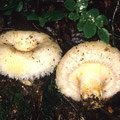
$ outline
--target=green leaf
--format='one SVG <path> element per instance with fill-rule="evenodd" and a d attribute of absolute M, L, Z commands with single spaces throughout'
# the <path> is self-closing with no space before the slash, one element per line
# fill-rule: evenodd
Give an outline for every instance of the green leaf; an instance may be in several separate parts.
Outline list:
<path fill-rule="evenodd" d="M 25 2 L 29 2 L 33 0 L 24 0 Z"/>
<path fill-rule="evenodd" d="M 39 23 L 41 27 L 45 27 L 44 26 L 47 21 L 47 20 L 48 19 L 44 18 L 39 17 Z"/>
<path fill-rule="evenodd" d="M 98 28 L 99 27 L 103 27 L 104 25 L 108 25 L 108 21 L 106 17 L 103 15 L 99 15 L 99 17 L 98 15 L 95 21 L 95 22 Z"/>
<path fill-rule="evenodd" d="M 15 0 L 6 0 L 8 1 L 4 1 L 4 2 L 0 4 L 0 10 L 4 10 L 13 9 L 15 9 L 13 8 L 17 6 L 17 1 Z"/>
<path fill-rule="evenodd" d="M 68 14 L 64 13 L 60 12 L 62 11 L 51 11 L 47 12 L 45 14 L 45 12 L 40 15 L 42 18 L 45 18 L 49 21 L 57 21 L 62 19 Z"/>
<path fill-rule="evenodd" d="M 106 43 L 108 44 L 110 39 L 110 35 L 107 29 L 103 28 L 99 29 L 98 28 L 97 34 L 98 32 L 98 35 L 100 38 L 102 40 Z"/>
<path fill-rule="evenodd" d="M 83 31 L 83 29 L 85 22 L 83 21 L 79 21 L 77 24 L 77 28 L 79 32 Z"/>
<path fill-rule="evenodd" d="M 3 107 L 1 101 L 0 103 L 0 120 L 6 120 L 6 113 Z"/>
<path fill-rule="evenodd" d="M 86 22 L 88 19 L 86 16 L 86 11 L 82 12 L 80 17 L 80 21 Z"/>
<path fill-rule="evenodd" d="M 88 38 L 89 38 L 93 37 L 96 33 L 96 26 L 92 23 L 88 21 L 87 21 L 84 26 L 83 29 L 84 35 Z"/>
<path fill-rule="evenodd" d="M 19 93 L 15 93 L 14 98 L 14 102 L 20 102 L 22 99 L 22 95 Z"/>
<path fill-rule="evenodd" d="M 78 20 L 79 18 L 80 17 L 78 13 L 74 12 L 70 12 L 69 16 L 68 16 L 70 20 Z"/>
<path fill-rule="evenodd" d="M 67 10 L 72 11 L 74 11 L 75 7 L 75 1 L 73 0 L 66 0 L 64 4 Z"/>
<path fill-rule="evenodd" d="M 86 18 L 87 17 L 89 21 L 95 22 L 96 17 L 100 14 L 99 13 L 98 9 L 92 8 L 94 9 L 89 10 L 86 14 Z"/>
<path fill-rule="evenodd" d="M 26 12 L 22 13 L 22 14 L 27 17 L 27 20 L 34 20 L 38 21 L 39 19 L 38 20 L 38 15 L 34 12 Z"/>
<path fill-rule="evenodd" d="M 50 17 L 49 18 L 50 21 L 57 21 L 62 19 L 68 14 L 64 13 L 63 13 L 59 11 L 53 11 Z"/>
<path fill-rule="evenodd" d="M 5 3 L 1 3 L 0 6 L 0 10 L 4 10 L 8 9 L 8 2 L 3 2 Z"/>
<path fill-rule="evenodd" d="M 88 6 L 88 0 L 77 0 L 77 2 L 75 6 L 76 11 L 79 12 L 83 12 Z"/>
<path fill-rule="evenodd" d="M 6 11 L 2 14 L 7 15 L 11 15 L 13 11 L 12 9 L 7 11 Z"/>
<path fill-rule="evenodd" d="M 16 12 L 20 12 L 23 8 L 23 1 L 19 2 L 19 3 L 16 9 Z"/>

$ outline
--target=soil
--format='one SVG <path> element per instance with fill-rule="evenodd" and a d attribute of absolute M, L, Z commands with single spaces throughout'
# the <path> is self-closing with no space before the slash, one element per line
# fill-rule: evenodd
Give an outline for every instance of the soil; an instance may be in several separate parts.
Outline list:
<path fill-rule="evenodd" d="M 55 84 L 55 70 L 54 73 L 49 76 L 39 79 L 35 80 L 32 86 L 26 86 L 20 82 L 10 78 L 0 75 L 0 120 L 120 120 L 120 92 L 115 95 L 111 98 L 104 101 L 104 106 L 101 108 L 93 110 L 88 110 L 87 107 L 84 107 L 81 102 L 76 102 L 71 99 L 66 97 L 59 92 Z M 44 32 L 48 34 L 53 37 L 55 41 L 57 41 L 63 51 L 63 55 L 73 46 L 86 41 L 94 41 L 99 39 L 97 35 L 91 39 L 87 39 L 82 32 L 78 32 L 76 28 L 76 21 L 70 21 L 67 17 L 59 21 L 55 22 L 48 22 L 44 27 L 40 27 L 39 23 L 35 21 L 27 21 L 26 18 L 19 13 L 14 12 L 11 16 L 0 15 L 0 33 L 11 30 L 32 30 Z M 109 25 L 107 28 L 110 33 L 110 45 L 117 47 L 120 51 L 120 10 L 119 8 L 115 11 L 117 5 L 117 1 L 109 0 L 89 0 L 89 5 L 88 9 L 93 8 L 97 8 L 103 14 L 107 17 L 109 21 Z M 32 2 L 28 5 L 30 10 L 36 10 L 37 12 L 44 11 L 60 9 L 65 11 L 63 4 L 65 0 L 38 0 L 33 4 Z M 115 13 L 114 19 L 113 21 L 113 16 Z"/>

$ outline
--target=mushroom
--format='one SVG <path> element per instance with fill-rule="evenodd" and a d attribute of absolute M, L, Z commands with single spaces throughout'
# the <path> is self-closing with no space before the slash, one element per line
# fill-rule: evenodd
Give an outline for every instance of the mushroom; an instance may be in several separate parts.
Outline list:
<path fill-rule="evenodd" d="M 70 49 L 63 57 L 58 65 L 56 72 L 56 83 L 58 88 L 60 92 L 66 96 L 71 98 L 76 101 L 82 101 L 83 105 L 86 105 L 94 108 L 98 108 L 102 106 L 102 101 L 103 101 L 107 98 L 109 98 L 116 94 L 120 89 L 120 51 L 116 48 L 112 47 L 112 46 L 101 41 L 90 41 L 92 42 L 87 42 L 79 44 Z"/>
<path fill-rule="evenodd" d="M 33 83 L 29 81 L 33 81 L 36 79 L 40 79 L 38 78 L 43 77 L 46 75 L 50 75 L 50 73 L 52 73 L 54 69 L 60 60 L 61 58 L 61 52 L 62 52 L 59 46 L 51 37 L 44 33 L 41 33 L 33 31 L 9 31 L 0 35 L 0 73 L 5 76 L 7 76 L 10 78 L 22 81 L 23 83 L 27 85 L 31 85 Z"/>

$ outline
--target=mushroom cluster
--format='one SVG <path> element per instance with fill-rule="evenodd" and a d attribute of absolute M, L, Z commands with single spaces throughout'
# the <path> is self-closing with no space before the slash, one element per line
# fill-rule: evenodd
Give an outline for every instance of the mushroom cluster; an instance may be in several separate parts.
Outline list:
<path fill-rule="evenodd" d="M 111 97 L 115 94 L 119 91 L 120 91 L 120 51 L 116 48 L 112 47 L 112 46 L 101 41 L 91 41 L 93 42 L 88 42 L 82 43 L 72 48 L 64 55 L 59 64 L 56 71 L 56 83 L 60 92 L 66 96 L 71 98 L 76 101 L 82 101 L 85 105 L 89 105 L 86 103 L 89 103 L 93 108 L 97 108 L 101 107 L 102 103 L 100 102 L 107 98 Z"/>
<path fill-rule="evenodd" d="M 9 77 L 15 79 L 13 78 L 23 81 L 26 85 L 28 82 L 28 80 L 33 80 L 37 78 L 43 77 L 46 75 L 48 75 L 53 72 L 54 69 L 60 60 L 61 58 L 61 52 L 62 52 L 58 44 L 48 35 L 44 33 L 41 33 L 33 31 L 9 31 L 0 35 L 0 72 L 1 74 Z"/>

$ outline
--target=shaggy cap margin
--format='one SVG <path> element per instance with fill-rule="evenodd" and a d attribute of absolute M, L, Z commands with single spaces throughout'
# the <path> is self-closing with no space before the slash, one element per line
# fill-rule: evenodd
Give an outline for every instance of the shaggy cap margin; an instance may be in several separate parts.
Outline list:
<path fill-rule="evenodd" d="M 0 35 L 0 72 L 2 75 L 9 76 L 10 78 L 22 80 L 29 80 L 38 78 L 43 77 L 46 75 L 48 75 L 53 72 L 54 69 L 60 60 L 61 58 L 61 54 L 62 52 L 59 46 L 51 37 L 44 33 L 41 33 L 33 31 L 9 31 L 5 33 Z"/>
<path fill-rule="evenodd" d="M 56 71 L 56 83 L 60 92 L 66 96 L 71 98 L 76 101 L 80 101 L 91 98 L 99 97 L 100 100 L 111 97 L 119 91 L 120 91 L 120 51 L 116 48 L 112 47 L 108 44 L 105 43 L 101 41 L 94 41 L 90 42 L 81 43 L 72 48 L 64 55 L 59 64 Z"/>

